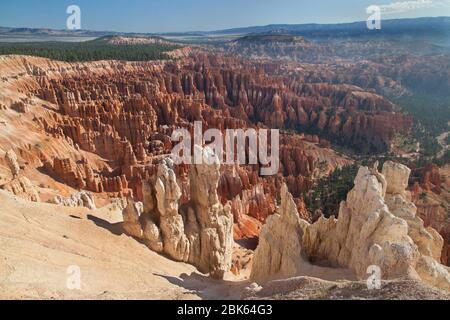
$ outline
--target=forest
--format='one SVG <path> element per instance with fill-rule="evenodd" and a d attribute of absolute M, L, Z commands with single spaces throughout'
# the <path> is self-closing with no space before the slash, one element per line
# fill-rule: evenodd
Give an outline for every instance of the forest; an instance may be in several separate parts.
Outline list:
<path fill-rule="evenodd" d="M 119 45 L 109 44 L 103 41 L 94 40 L 83 42 L 45 42 L 23 43 L 0 43 L 0 55 L 14 54 L 23 55 L 35 56 L 68 62 L 77 62 L 107 60 L 143 61 L 170 59 L 166 53 L 179 47 L 175 45 L 163 44 Z"/>

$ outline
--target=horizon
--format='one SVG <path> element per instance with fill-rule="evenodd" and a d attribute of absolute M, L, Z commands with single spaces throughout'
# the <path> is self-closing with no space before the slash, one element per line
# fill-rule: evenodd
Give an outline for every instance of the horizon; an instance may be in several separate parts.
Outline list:
<path fill-rule="evenodd" d="M 228 27 L 223 29 L 207 30 L 191 30 L 181 31 L 159 32 L 128 32 L 113 30 L 100 30 L 88 29 L 82 28 L 73 32 L 79 31 L 105 33 L 112 33 L 135 34 L 155 34 L 186 33 L 207 32 L 209 33 L 225 31 L 237 29 L 242 29 L 260 27 L 281 26 L 324 25 L 341 25 L 361 23 L 365 23 L 366 22 L 361 20 L 359 21 L 346 21 L 335 23 L 319 23 L 315 22 L 299 23 L 272 23 L 264 25 L 248 25 L 236 26 Z M 19 27 L 3 25 L 0 25 L 0 28 L 15 29 L 43 30 L 61 31 L 65 31 L 69 32 L 73 30 L 63 29 L 65 28 L 58 29 L 47 27 Z M 411 20 L 430 19 L 435 19 L 446 18 L 450 19 L 450 16 L 418 16 L 420 17 L 408 18 L 380 19 L 385 22 L 388 21 Z"/>
<path fill-rule="evenodd" d="M 19 0 L 12 3 L 0 2 L 0 26 L 7 28 L 20 28 L 66 30 L 65 23 L 67 18 L 66 9 L 69 5 L 76 4 L 81 8 L 82 18 L 82 30 L 101 32 L 144 33 L 166 33 L 211 32 L 230 29 L 283 24 L 288 25 L 321 24 L 340 24 L 361 22 L 366 20 L 368 16 L 365 9 L 372 4 L 380 5 L 383 9 L 382 20 L 450 17 L 450 0 L 385 1 L 359 0 L 352 0 L 337 4 L 330 0 L 323 0 L 312 5 L 302 0 L 281 0 L 275 5 L 270 0 L 251 0 L 243 2 L 238 0 L 233 0 L 225 2 L 201 0 L 189 1 L 174 0 L 170 3 L 165 3 L 161 0 L 154 0 L 150 2 L 141 0 L 130 0 L 126 5 L 115 1 L 111 3 L 101 0 L 91 3 L 86 0 L 72 1 L 65 0 L 61 1 L 50 0 L 42 5 L 30 0 Z"/>

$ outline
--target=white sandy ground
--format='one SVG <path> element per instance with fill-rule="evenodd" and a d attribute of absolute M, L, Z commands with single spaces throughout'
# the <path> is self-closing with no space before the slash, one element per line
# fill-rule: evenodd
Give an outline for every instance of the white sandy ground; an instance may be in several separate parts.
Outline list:
<path fill-rule="evenodd" d="M 177 263 L 151 252 L 143 245 L 119 232 L 105 220 L 105 212 L 90 212 L 85 209 L 60 207 L 54 205 L 26 202 L 0 190 L 0 299 L 178 299 L 239 299 L 242 288 L 249 283 L 225 281 L 214 281 L 198 273 L 195 268 L 186 264 Z M 67 272 L 69 266 L 79 266 L 81 271 L 81 290 L 69 290 L 66 284 L 69 276 Z"/>

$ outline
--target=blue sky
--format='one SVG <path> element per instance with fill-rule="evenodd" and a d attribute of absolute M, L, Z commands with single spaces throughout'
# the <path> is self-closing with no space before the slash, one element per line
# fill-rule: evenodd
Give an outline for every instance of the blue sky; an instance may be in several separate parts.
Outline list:
<path fill-rule="evenodd" d="M 366 20 L 367 15 L 364 9 L 370 5 L 384 5 L 385 13 L 383 19 L 430 16 L 450 16 L 450 0 L 291 0 L 124 0 L 0 0 L 0 26 L 15 27 L 43 27 L 59 29 L 65 29 L 67 16 L 66 9 L 68 5 L 77 4 L 82 10 L 82 29 L 133 32 L 161 32 L 207 30 L 215 30 L 236 27 L 282 23 L 294 24 L 299 23 L 330 23 L 360 21 Z"/>

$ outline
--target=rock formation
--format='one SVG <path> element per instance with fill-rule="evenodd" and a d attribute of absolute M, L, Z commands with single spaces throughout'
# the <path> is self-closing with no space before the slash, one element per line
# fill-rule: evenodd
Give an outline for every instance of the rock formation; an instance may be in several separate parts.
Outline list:
<path fill-rule="evenodd" d="M 291 197 L 284 188 L 282 203 L 278 215 L 274 216 L 263 229 L 259 246 L 256 251 L 251 278 L 260 283 L 272 278 L 301 275 L 306 262 L 317 264 L 352 269 L 360 280 L 366 278 L 368 266 L 378 266 L 382 271 L 383 280 L 404 277 L 409 277 L 422 280 L 440 288 L 450 289 L 450 274 L 448 269 L 439 263 L 443 242 L 442 238 L 433 228 L 425 228 L 422 220 L 416 216 L 417 209 L 411 201 L 411 195 L 406 191 L 410 170 L 405 166 L 391 162 L 384 163 L 382 175 L 365 167 L 361 167 L 355 180 L 355 186 L 341 206 L 338 219 L 333 218 L 327 219 L 323 217 L 311 225 L 298 219 L 292 219 L 296 214 L 296 208 Z M 287 238 L 285 229 L 295 230 L 296 237 L 290 242 L 273 240 Z M 386 197 L 383 187 L 386 183 Z M 283 251 L 291 254 L 282 255 Z"/>
<path fill-rule="evenodd" d="M 16 153 L 12 149 L 6 152 L 5 159 L 13 177 L 13 180 L 7 179 L 8 182 L 0 186 L 0 188 L 14 194 L 19 197 L 29 201 L 38 202 L 40 201 L 40 197 L 38 192 L 36 188 L 30 180 L 26 177 L 20 175 L 20 168 L 17 157 Z"/>
<path fill-rule="evenodd" d="M 51 203 L 68 207 L 84 207 L 91 210 L 95 210 L 96 208 L 95 201 L 91 193 L 85 191 L 81 191 L 73 194 L 69 197 L 65 198 L 61 196 L 55 196 L 55 197 L 51 202 Z"/>
<path fill-rule="evenodd" d="M 32 182 L 26 177 L 22 176 L 11 181 L 1 187 L 3 189 L 23 199 L 34 202 L 40 202 L 40 197 L 38 192 Z"/>
<path fill-rule="evenodd" d="M 322 79 L 314 80 L 316 74 L 322 74 L 321 70 L 308 70 L 309 78 L 299 79 L 279 76 L 280 64 L 238 59 L 211 52 L 197 51 L 174 61 L 142 62 L 117 62 L 65 63 L 36 58 L 7 57 L 0 62 L 6 66 L 4 76 L 9 79 L 8 90 L 19 81 L 19 75 L 26 75 L 26 85 L 16 84 L 24 90 L 9 102 L 23 101 L 29 111 L 19 115 L 24 119 L 17 127 L 33 132 L 28 142 L 31 148 L 22 152 L 33 159 L 27 166 L 46 174 L 48 178 L 71 187 L 70 193 L 83 190 L 109 197 L 132 197 L 137 201 L 143 201 L 142 184 L 156 174 L 159 161 L 173 149 L 173 143 L 170 138 L 174 129 L 183 128 L 192 131 L 192 121 L 201 121 L 204 129 L 216 128 L 222 131 L 229 129 L 263 129 L 273 127 L 282 127 L 279 175 L 272 177 L 259 177 L 260 166 L 242 166 L 236 176 L 231 178 L 225 168 L 221 168 L 219 199 L 223 204 L 231 200 L 237 237 L 250 238 L 258 235 L 261 225 L 275 210 L 274 199 L 280 197 L 280 186 L 285 182 L 294 197 L 302 217 L 309 222 L 310 216 L 304 209 L 303 194 L 311 190 L 316 177 L 325 175 L 334 169 L 349 163 L 348 159 L 338 155 L 331 149 L 328 139 L 345 136 L 343 143 L 351 143 L 376 150 L 386 148 L 396 131 L 408 128 L 408 118 L 393 112 L 392 105 L 386 99 L 354 86 L 339 84 L 328 84 Z M 189 198 L 189 182 L 180 184 L 182 194 L 180 206 Z M 175 167 L 176 176 L 189 175 L 190 167 Z M 328 162 L 325 170 L 319 163 Z M 42 143 L 35 143 L 38 136 Z M 304 135 L 306 131 L 316 135 Z"/>
<path fill-rule="evenodd" d="M 429 164 L 422 168 L 414 168 L 412 172 L 412 176 L 410 180 L 411 191 L 414 202 L 418 209 L 418 215 L 424 220 L 425 226 L 429 226 L 437 230 L 444 239 L 444 245 L 442 253 L 441 260 L 444 265 L 450 266 L 450 202 L 450 166 L 445 166 L 442 168 L 437 168 L 435 165 Z"/>
<path fill-rule="evenodd" d="M 243 61 L 220 55 L 198 53 L 175 62 L 108 65 L 102 68 L 108 70 L 108 76 L 92 70 L 79 81 L 84 68 L 73 67 L 73 74 L 62 77 L 37 76 L 38 88 L 32 93 L 57 106 L 57 112 L 50 117 L 38 117 L 38 121 L 49 135 L 66 139 L 81 150 L 94 153 L 110 161 L 115 173 L 108 175 L 96 171 L 96 181 L 88 183 L 86 175 L 72 165 L 61 171 L 56 159 L 50 164 L 57 176 L 74 187 L 84 185 L 92 192 L 123 192 L 125 183 L 136 194 L 140 179 L 154 175 L 155 166 L 141 165 L 150 158 L 169 153 L 173 146 L 169 136 L 176 127 L 192 129 L 191 123 L 195 120 L 203 122 L 204 128 L 216 128 L 223 130 L 236 128 L 273 127 L 316 131 L 321 135 L 301 138 L 297 135 L 283 135 L 280 172 L 289 179 L 288 186 L 296 199 L 311 187 L 313 181 L 309 177 L 317 171 L 317 157 L 312 149 L 305 147 L 310 143 L 318 145 L 317 149 L 330 147 L 326 137 L 342 138 L 343 142 L 375 150 L 386 149 L 395 133 L 402 129 L 408 129 L 410 121 L 401 114 L 393 113 L 393 105 L 385 99 L 355 86 L 314 83 L 312 79 L 301 80 L 281 78 L 271 71 L 272 63 L 262 64 L 251 61 Z M 257 172 L 258 168 L 245 168 Z"/>
<path fill-rule="evenodd" d="M 294 276 L 301 273 L 303 267 L 307 263 L 303 256 L 302 249 L 302 240 L 308 223 L 299 217 L 296 206 L 291 195 L 288 191 L 287 186 L 283 185 L 281 192 L 281 205 L 277 213 L 269 217 L 261 232 L 259 239 L 259 243 L 255 254 L 252 268 L 251 279 L 258 282 L 270 280 L 274 277 L 287 278 Z"/>
<path fill-rule="evenodd" d="M 123 207 L 123 230 L 153 250 L 175 260 L 193 264 L 202 272 L 220 278 L 231 269 L 236 274 L 252 265 L 249 250 L 254 249 L 259 236 L 252 277 L 259 282 L 274 278 L 338 269 L 349 270 L 359 278 L 365 278 L 368 265 L 380 265 L 385 279 L 408 276 L 443 287 L 448 284 L 448 272 L 437 261 L 449 262 L 449 229 L 447 207 L 414 200 L 419 206 L 418 215 L 406 188 L 409 172 L 405 167 L 387 163 L 382 173 L 362 167 L 355 182 L 355 187 L 341 207 L 339 219 L 325 219 L 319 211 L 307 212 L 303 196 L 314 188 L 315 180 L 352 161 L 331 150 L 332 143 L 356 148 L 360 152 L 383 151 L 391 148 L 396 136 L 408 132 L 412 121 L 383 96 L 385 92 L 403 93 L 414 82 L 427 86 L 448 85 L 448 75 L 439 71 L 442 85 L 433 80 L 433 75 L 449 58 L 439 57 L 431 59 L 433 66 L 420 57 L 383 58 L 308 64 L 304 62 L 324 56 L 328 48 L 305 41 L 289 41 L 272 46 L 261 43 L 246 44 L 248 52 L 280 58 L 291 55 L 302 62 L 242 59 L 203 49 L 188 52 L 171 61 L 134 62 L 110 61 L 83 63 L 66 63 L 33 57 L 11 56 L 0 57 L 1 80 L 0 85 L 0 144 L 2 150 L 14 149 L 0 159 L 1 187 L 25 199 L 35 201 L 52 198 L 61 191 L 67 198 L 59 196 L 49 201 L 63 206 L 95 208 L 94 198 L 101 204 L 114 198 L 129 199 Z M 180 128 L 193 131 L 193 121 L 200 121 L 205 129 L 255 129 L 280 128 L 280 170 L 275 176 L 260 177 L 260 165 L 236 166 L 200 166 L 174 165 L 167 157 L 174 145 L 170 138 L 174 130 Z M 421 192 L 446 193 L 445 188 L 439 186 L 441 178 L 436 167 L 428 166 L 413 173 L 419 188 L 415 196 L 421 198 Z M 231 268 L 233 235 L 240 247 Z M 359 53 L 366 52 L 365 43 L 356 44 Z M 281 198 L 281 206 L 276 215 L 276 201 Z M 441 237 L 429 226 L 437 229 L 446 242 L 443 246 Z M 30 179 L 40 184 L 36 189 Z"/>
<path fill-rule="evenodd" d="M 85 190 L 97 194 L 105 193 L 110 197 L 132 197 L 137 201 L 143 201 L 142 181 L 147 181 L 156 175 L 161 158 L 170 153 L 174 145 L 170 138 L 174 129 L 183 128 L 192 131 L 192 121 L 201 121 L 204 129 L 216 128 L 222 131 L 229 129 L 252 129 L 279 128 L 283 129 L 280 139 L 280 173 L 272 177 L 259 177 L 260 166 L 242 166 L 235 177 L 230 177 L 226 167 L 222 167 L 219 188 L 219 200 L 224 204 L 231 201 L 237 239 L 258 236 L 260 227 L 275 210 L 274 199 L 280 198 L 280 186 L 285 182 L 294 197 L 301 217 L 310 222 L 302 197 L 313 188 L 315 178 L 326 175 L 336 168 L 348 164 L 349 160 L 337 155 L 330 147 L 329 140 L 361 147 L 366 151 L 386 149 L 397 132 L 409 129 L 410 118 L 395 112 L 392 104 L 381 96 L 338 80 L 328 81 L 325 70 L 301 66 L 301 72 L 293 72 L 298 66 L 284 72 L 285 64 L 239 59 L 216 53 L 197 51 L 176 61 L 154 62 L 99 62 L 70 64 L 35 58 L 20 59 L 15 57 L 5 58 L 2 62 L 15 68 L 5 68 L 5 75 L 13 85 L 20 74 L 28 75 L 23 95 L 33 97 L 38 102 L 29 106 L 26 97 L 13 101 L 24 101 L 30 111 L 20 115 L 34 126 L 24 128 L 40 136 L 46 147 L 25 151 L 36 158 L 31 166 L 55 180 L 72 188 L 71 192 Z M 190 199 L 189 182 L 184 181 L 183 175 L 189 175 L 189 167 L 175 166 L 174 171 L 180 180 L 180 208 Z M 327 161 L 326 168 L 318 165 Z M 313 136 L 301 132 L 315 132 Z"/>
<path fill-rule="evenodd" d="M 223 278 L 226 272 L 230 271 L 231 265 L 233 238 L 232 230 L 233 226 L 233 217 L 231 213 L 231 207 L 220 203 L 217 191 L 220 175 L 220 166 L 217 158 L 206 148 L 202 150 L 204 157 L 210 159 L 214 165 L 194 165 L 190 172 L 190 201 L 180 207 L 181 190 L 174 169 L 174 164 L 170 158 L 164 159 L 158 167 L 154 182 L 148 181 L 144 183 L 144 193 L 143 211 L 131 200 L 123 212 L 124 219 L 123 228 L 129 235 L 141 239 L 151 249 L 157 252 L 163 253 L 175 260 L 193 264 L 203 273 L 208 273 L 215 278 Z"/>
<path fill-rule="evenodd" d="M 416 183 L 426 192 L 432 191 L 437 194 L 441 194 L 441 182 L 442 178 L 440 172 L 439 167 L 434 164 L 431 163 L 422 168 L 413 168 L 412 173 L 411 182 Z"/>
<path fill-rule="evenodd" d="M 18 163 L 17 156 L 13 150 L 9 150 L 6 154 L 5 158 L 13 176 L 15 178 L 19 175 L 20 169 L 20 167 Z"/>

